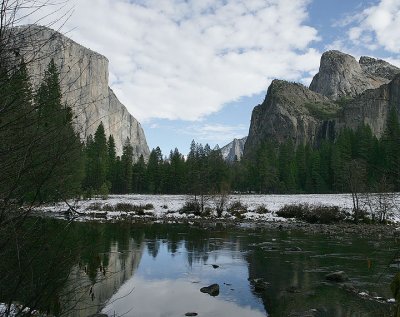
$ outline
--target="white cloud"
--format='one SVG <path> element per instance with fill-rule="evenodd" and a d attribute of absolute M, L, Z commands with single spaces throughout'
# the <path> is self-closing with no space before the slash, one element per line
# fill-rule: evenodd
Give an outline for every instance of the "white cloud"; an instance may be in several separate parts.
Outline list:
<path fill-rule="evenodd" d="M 236 125 L 214 124 L 194 124 L 184 128 L 179 131 L 182 133 L 194 137 L 198 142 L 202 143 L 206 143 L 212 141 L 216 143 L 210 145 L 214 146 L 216 144 L 220 145 L 221 147 L 224 146 L 236 138 L 242 138 L 247 135 L 248 131 L 248 127 L 244 125 Z"/>
<path fill-rule="evenodd" d="M 380 0 L 380 2 L 376 5 L 371 6 L 365 9 L 351 21 L 348 21 L 348 24 L 355 23 L 348 31 L 348 37 L 354 44 L 363 46 L 371 50 L 382 48 L 392 53 L 400 53 L 400 0 Z"/>
<path fill-rule="evenodd" d="M 78 42 L 106 56 L 110 61 L 110 84 L 119 98 L 139 120 L 154 118 L 197 120 L 220 109 L 227 103 L 265 90 L 273 77 L 296 81 L 309 77 L 318 70 L 320 52 L 309 48 L 312 42 L 319 40 L 317 30 L 306 25 L 309 0 L 137 0 L 74 0 L 75 12 L 63 29 L 72 31 L 67 34 Z"/>

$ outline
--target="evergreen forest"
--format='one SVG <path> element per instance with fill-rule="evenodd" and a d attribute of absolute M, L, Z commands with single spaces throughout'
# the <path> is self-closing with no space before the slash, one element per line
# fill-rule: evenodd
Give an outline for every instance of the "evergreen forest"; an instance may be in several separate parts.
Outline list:
<path fill-rule="evenodd" d="M 400 191 L 400 127 L 397 113 L 394 107 L 389 113 L 385 134 L 379 139 L 375 137 L 368 126 L 360 126 L 357 130 L 343 129 L 334 141 L 323 140 L 316 148 L 309 144 L 296 146 L 290 140 L 280 144 L 270 141 L 263 143 L 253 155 L 240 161 L 225 162 L 218 147 L 211 149 L 208 144 L 203 145 L 192 141 L 187 157 L 176 149 L 164 156 L 159 147 L 153 149 L 147 161 L 142 156 L 136 161 L 133 156 L 133 148 L 127 138 L 121 156 L 117 156 L 116 146 L 112 135 L 107 136 L 101 121 L 94 136 L 90 135 L 84 143 L 80 141 L 78 134 L 74 131 L 71 107 L 62 103 L 62 97 L 59 74 L 53 60 L 48 66 L 41 85 L 34 91 L 31 85 L 24 61 L 12 72 L 5 73 L 0 77 L 5 79 L 0 88 L 0 94 L 10 99 L 1 101 L 8 114 L 3 119 L 1 134 L 1 149 L 5 162 L 5 178 L 0 185 L 9 188 L 7 199 L 18 199 L 22 201 L 41 201 L 62 200 L 71 197 L 130 193 L 167 194 L 190 194 L 199 195 L 236 192 L 249 193 L 327 193 L 374 191 Z"/>

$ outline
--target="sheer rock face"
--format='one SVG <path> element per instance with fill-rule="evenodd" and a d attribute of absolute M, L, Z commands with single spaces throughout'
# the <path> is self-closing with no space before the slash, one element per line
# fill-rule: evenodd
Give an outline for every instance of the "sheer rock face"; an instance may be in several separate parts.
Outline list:
<path fill-rule="evenodd" d="M 311 83 L 310 88 L 313 91 L 324 95 L 333 100 L 337 100 L 344 97 L 354 97 L 368 89 L 374 89 L 388 82 L 388 78 L 376 75 L 381 72 L 374 71 L 375 67 L 366 65 L 376 65 L 376 63 L 363 63 L 363 67 L 359 64 L 353 56 L 337 51 L 328 51 L 322 54 L 319 73 L 315 75 Z M 376 69 L 384 69 L 385 67 L 378 67 L 377 65 Z"/>
<path fill-rule="evenodd" d="M 331 101 L 326 97 L 310 90 L 306 87 L 302 85 L 279 80 L 274 80 L 269 87 L 266 98 L 262 104 L 257 106 L 253 110 L 249 134 L 244 150 L 244 155 L 250 155 L 264 142 L 269 140 L 281 143 L 287 140 L 292 140 L 295 145 L 304 144 L 313 144 L 319 141 L 318 139 L 330 137 L 334 123 L 328 119 L 335 115 L 339 108 L 339 106 Z"/>
<path fill-rule="evenodd" d="M 245 137 L 241 139 L 236 139 L 236 138 L 231 142 L 222 148 L 221 147 L 221 152 L 223 157 L 225 161 L 232 162 L 234 162 L 236 159 L 239 160 L 241 159 L 243 155 L 244 147 L 247 137 Z"/>
<path fill-rule="evenodd" d="M 121 155 L 123 145 L 128 138 L 134 149 L 134 158 L 138 159 L 141 154 L 148 159 L 149 150 L 143 130 L 139 122 L 131 115 L 123 104 L 118 99 L 108 85 L 109 76 L 108 69 L 108 60 L 103 56 L 76 43 L 62 34 L 45 27 L 30 25 L 14 29 L 13 43 L 18 49 L 18 55 L 23 56 L 27 64 L 34 88 L 39 86 L 49 63 L 53 58 L 59 70 L 64 101 L 72 108 L 74 115 L 74 125 L 82 140 L 86 140 L 87 136 L 94 134 L 99 124 L 103 122 L 107 138 L 111 133 L 115 140 L 117 155 Z"/>
<path fill-rule="evenodd" d="M 391 82 L 376 89 L 366 91 L 348 102 L 339 113 L 337 120 L 336 118 L 337 132 L 346 127 L 356 130 L 360 124 L 366 124 L 370 126 L 373 134 L 379 138 L 383 136 L 386 127 L 387 117 L 391 107 L 395 106 L 399 115 L 400 113 L 400 73 Z"/>

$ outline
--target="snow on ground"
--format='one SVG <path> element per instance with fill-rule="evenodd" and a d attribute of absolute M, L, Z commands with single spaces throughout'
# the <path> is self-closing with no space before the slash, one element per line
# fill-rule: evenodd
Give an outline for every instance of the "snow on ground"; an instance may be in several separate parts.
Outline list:
<path fill-rule="evenodd" d="M 10 310 L 9 310 L 7 315 L 11 317 L 19 315 L 17 316 L 25 315 L 42 317 L 46 317 L 48 315 L 40 314 L 38 311 L 34 310 L 31 311 L 29 308 L 25 307 L 25 308 L 21 305 L 12 304 Z M 0 316 L 5 316 L 7 312 L 7 309 L 9 306 L 3 303 L 0 303 Z"/>
<path fill-rule="evenodd" d="M 117 210 L 115 207 L 118 203 L 126 203 L 138 206 L 141 205 L 151 204 L 155 207 L 145 211 L 146 215 L 158 218 L 184 218 L 188 215 L 182 215 L 178 212 L 188 200 L 193 199 L 193 196 L 179 195 L 134 195 L 110 195 L 108 199 L 96 199 L 76 201 L 69 201 L 69 203 L 74 209 L 80 213 L 84 213 L 89 217 L 101 217 L 112 220 L 134 215 L 134 213 L 128 213 Z M 226 205 L 238 201 L 247 206 L 248 211 L 245 215 L 245 219 L 264 220 L 284 220 L 275 215 L 275 212 L 285 205 L 299 204 L 322 205 L 337 206 L 348 211 L 352 210 L 352 199 L 350 194 L 342 194 L 320 195 L 314 194 L 312 195 L 233 195 L 229 196 Z M 59 203 L 49 206 L 40 207 L 40 212 L 44 212 L 49 215 L 58 216 L 62 215 L 70 208 L 64 203 Z M 204 205 L 214 209 L 219 197 L 207 197 Z M 101 210 L 104 205 L 113 206 L 114 211 L 95 210 L 89 210 L 89 207 L 94 204 L 99 204 Z M 263 214 L 257 214 L 256 209 L 261 206 L 266 208 L 271 212 Z M 222 217 L 230 217 L 225 211 Z"/>

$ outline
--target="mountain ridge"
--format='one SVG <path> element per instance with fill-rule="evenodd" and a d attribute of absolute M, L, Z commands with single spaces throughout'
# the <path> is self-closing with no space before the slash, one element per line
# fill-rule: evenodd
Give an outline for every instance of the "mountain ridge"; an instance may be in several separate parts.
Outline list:
<path fill-rule="evenodd" d="M 360 63 L 352 56 L 338 51 L 327 51 L 321 57 L 321 64 L 319 72 L 315 75 L 309 88 L 297 83 L 292 83 L 280 80 L 273 80 L 269 87 L 264 102 L 253 109 L 248 138 L 244 148 L 244 156 L 253 156 L 257 148 L 265 141 L 272 140 L 281 143 L 290 139 L 295 145 L 304 144 L 318 145 L 324 139 L 334 140 L 343 128 L 355 129 L 361 124 L 369 124 L 374 135 L 381 137 L 385 128 L 388 114 L 391 107 L 396 105 L 398 114 L 400 111 L 400 69 L 382 60 L 364 56 L 360 58 Z"/>

